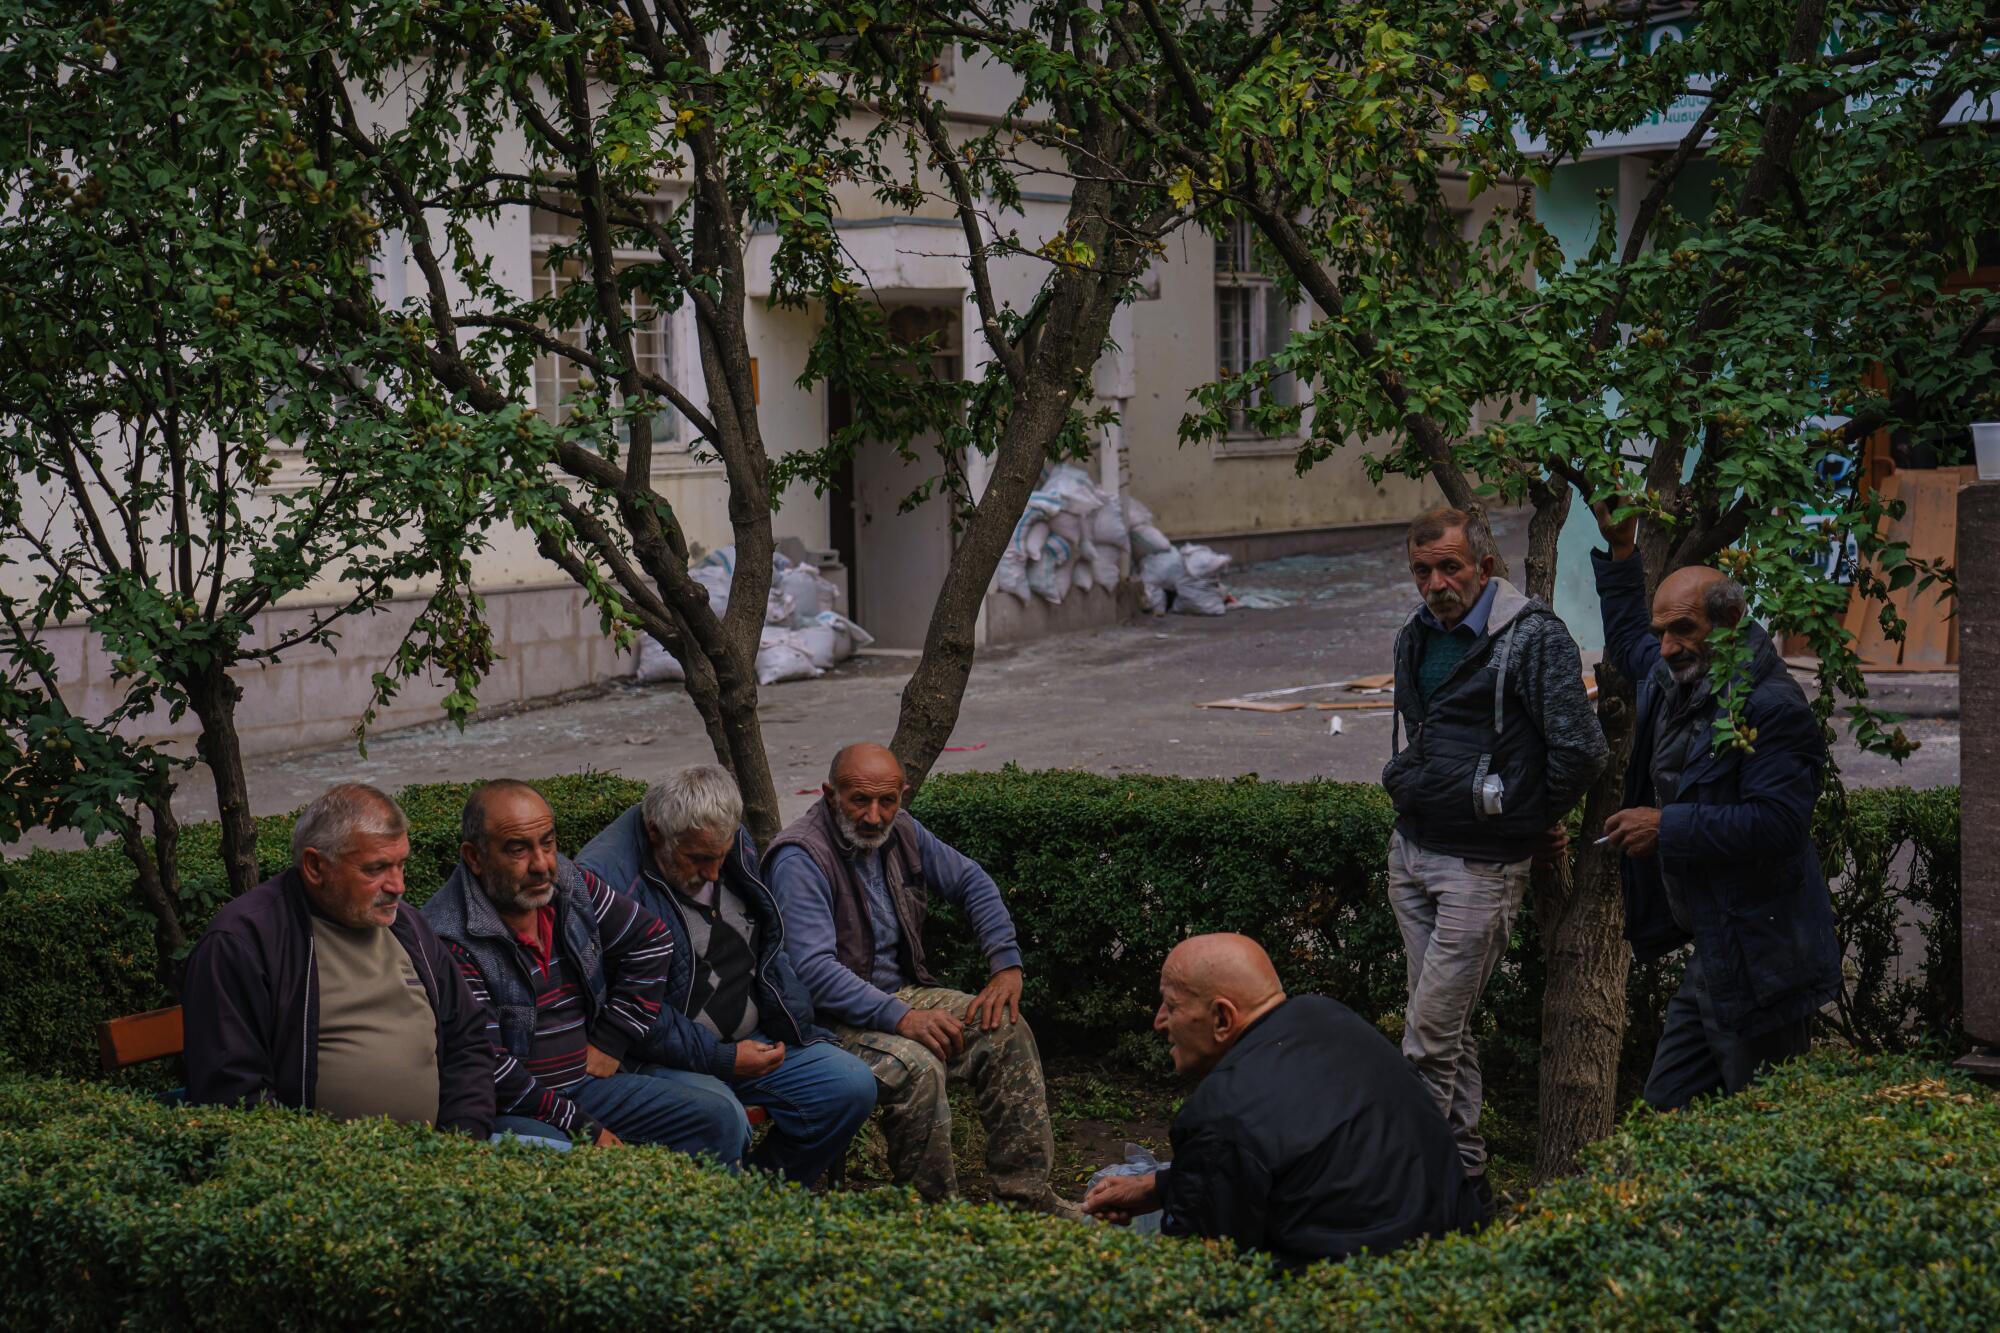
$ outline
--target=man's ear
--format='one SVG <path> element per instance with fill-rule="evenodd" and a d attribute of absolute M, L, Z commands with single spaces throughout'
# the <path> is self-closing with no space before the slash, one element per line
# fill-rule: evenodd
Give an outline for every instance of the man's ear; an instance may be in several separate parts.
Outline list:
<path fill-rule="evenodd" d="M 307 847 L 301 856 L 299 867 L 301 878 L 308 887 L 318 889 L 325 883 L 328 864 L 328 859 L 317 848 Z"/>
<path fill-rule="evenodd" d="M 460 847 L 461 858 L 476 878 L 483 875 L 483 866 L 479 848 L 471 842 L 461 842 Z"/>
<path fill-rule="evenodd" d="M 1483 578 L 1490 579 L 1495 575 L 1498 561 L 1496 556 L 1491 554 L 1480 557 L 1479 566 Z"/>
<path fill-rule="evenodd" d="M 835 787 L 830 783 L 822 783 L 821 792 L 823 799 L 830 805 L 838 805 Z"/>
<path fill-rule="evenodd" d="M 1217 997 L 1211 1001 L 1210 1005 L 1214 1034 L 1219 1041 L 1226 1042 L 1232 1040 L 1238 1029 L 1240 1013 L 1233 1001 L 1225 997 Z"/>

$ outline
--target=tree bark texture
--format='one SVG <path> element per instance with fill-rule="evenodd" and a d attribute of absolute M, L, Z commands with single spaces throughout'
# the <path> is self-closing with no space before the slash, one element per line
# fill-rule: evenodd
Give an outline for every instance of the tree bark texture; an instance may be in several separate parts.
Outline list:
<path fill-rule="evenodd" d="M 153 816 L 154 839 L 148 847 L 136 814 L 125 817 L 119 825 L 121 850 L 135 871 L 134 890 L 153 921 L 156 953 L 155 976 L 170 996 L 179 996 L 179 957 L 186 945 L 186 935 L 178 913 L 178 823 L 171 811 L 171 791 L 146 803 Z"/>
<path fill-rule="evenodd" d="M 1621 804 L 1623 775 L 1629 752 L 1629 696 L 1618 693 L 1621 683 L 1613 669 L 1599 666 L 1599 718 L 1612 745 L 1612 757 L 1585 800 L 1582 844 L 1575 859 L 1564 857 L 1536 869 L 1532 885 L 1534 915 L 1546 964 L 1539 1063 L 1539 1106 L 1535 1176 L 1538 1181 L 1574 1172 L 1579 1150 L 1610 1132 L 1615 1122 L 1617 1077 L 1626 1017 L 1625 990 L 1630 955 L 1624 940 L 1620 859 L 1612 848 L 1595 846 L 1596 831 Z M 1574 499 L 1567 482 L 1555 477 L 1530 489 L 1533 505 L 1525 572 L 1528 593 L 1553 605 L 1560 535 Z"/>
<path fill-rule="evenodd" d="M 1630 755 L 1632 709 L 1615 671 L 1599 666 L 1599 716 L 1611 745 L 1611 762 L 1584 801 L 1583 842 L 1572 873 L 1566 863 L 1558 875 L 1537 876 L 1534 886 L 1534 909 L 1546 963 L 1539 1065 L 1539 1106 L 1534 1177 L 1537 1183 L 1575 1172 L 1581 1149 L 1609 1134 L 1615 1125 L 1617 1073 L 1627 1018 L 1626 987 L 1631 955 L 1625 940 L 1620 855 L 1613 847 L 1595 845 L 1594 833 L 1622 803 L 1622 777 Z"/>
<path fill-rule="evenodd" d="M 1094 365 L 1107 334 L 1123 280 L 1106 271 L 1108 254 L 1098 268 L 1066 270 L 1059 278 L 1027 369 L 1027 387 L 1017 394 L 997 448 L 992 475 L 952 555 L 927 630 L 921 659 L 904 689 L 892 749 L 902 763 L 912 789 L 920 787 L 948 741 L 957 719 L 974 660 L 977 614 L 992 578 L 1083 380 L 1077 368 Z"/>
<path fill-rule="evenodd" d="M 210 771 L 217 800 L 223 865 L 232 897 L 246 892 L 262 880 L 256 851 L 256 828 L 247 792 L 247 777 L 233 715 L 242 691 L 221 665 L 213 665 L 183 682 L 183 688 L 201 725 L 196 745 L 198 755 Z"/>

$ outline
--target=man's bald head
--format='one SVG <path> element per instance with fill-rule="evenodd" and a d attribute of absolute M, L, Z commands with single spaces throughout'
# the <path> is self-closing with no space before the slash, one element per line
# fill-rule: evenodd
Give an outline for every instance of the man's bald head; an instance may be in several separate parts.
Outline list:
<path fill-rule="evenodd" d="M 1256 941 L 1239 934 L 1219 933 L 1191 937 L 1172 950 L 1163 964 L 1161 976 L 1162 1002 L 1153 1026 L 1167 1036 L 1176 1071 L 1198 1075 L 1207 1073 L 1255 1021 L 1286 1001 L 1285 993 L 1267 953 Z"/>
<path fill-rule="evenodd" d="M 1219 933 L 1191 937 L 1170 952 L 1162 968 L 1162 981 L 1201 1001 L 1226 997 L 1243 1010 L 1259 1010 L 1284 997 L 1281 984 L 1265 950 L 1255 941 L 1241 934 Z"/>
<path fill-rule="evenodd" d="M 1653 632 L 1659 638 L 1662 659 L 1678 684 L 1690 685 L 1701 677 L 1714 653 L 1708 638 L 1715 628 L 1739 625 L 1747 613 L 1747 598 L 1741 586 L 1719 570 L 1701 566 L 1686 566 L 1668 575 L 1659 585 L 1652 604 Z"/>
<path fill-rule="evenodd" d="M 841 835 L 850 845 L 867 852 L 880 847 L 888 840 L 896 816 L 908 791 L 904 768 L 891 750 L 877 743 L 859 742 L 842 747 L 834 756 L 821 794 L 832 812 Z"/>
<path fill-rule="evenodd" d="M 871 742 L 857 742 L 841 747 L 834 756 L 829 769 L 828 784 L 837 788 L 841 785 L 844 777 L 882 778 L 891 779 L 900 787 L 906 781 L 903 767 L 893 752 L 885 746 Z"/>

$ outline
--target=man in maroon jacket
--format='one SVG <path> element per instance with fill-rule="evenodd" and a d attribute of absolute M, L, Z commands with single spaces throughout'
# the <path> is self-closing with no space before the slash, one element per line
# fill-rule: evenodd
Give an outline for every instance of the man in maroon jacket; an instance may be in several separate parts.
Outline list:
<path fill-rule="evenodd" d="M 279 1104 L 353 1120 L 379 1117 L 446 1128 L 483 1138 L 495 1129 L 493 1059 L 482 1012 L 447 950 L 420 914 L 404 904 L 403 867 L 409 855 L 406 818 L 392 799 L 370 785 L 341 783 L 308 805 L 294 828 L 292 869 L 233 900 L 216 916 L 188 960 L 184 984 L 184 1014 L 190 1101 L 225 1105 Z"/>

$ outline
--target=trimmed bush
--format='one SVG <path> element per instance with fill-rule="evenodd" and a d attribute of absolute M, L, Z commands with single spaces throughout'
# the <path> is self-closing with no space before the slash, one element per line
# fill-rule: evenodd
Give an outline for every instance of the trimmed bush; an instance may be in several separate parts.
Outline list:
<path fill-rule="evenodd" d="M 2000 1287 L 2000 1102 L 1933 1065 L 1907 1059 L 1826 1056 L 1782 1070 L 1744 1095 L 1671 1116 L 1639 1115 L 1592 1153 L 1583 1175 L 1549 1188 L 1488 1231 L 1286 1278 L 1222 1245 L 1159 1241 L 967 1204 L 925 1208 L 895 1190 L 815 1197 L 756 1174 L 732 1177 L 650 1148 L 553 1154 L 524 1146 L 499 1149 L 387 1123 L 350 1126 L 287 1112 L 170 1111 L 116 1091 L 48 1081 L 0 1080 L 0 1322 L 21 1327 L 656 1327 L 794 1329 L 1506 1327 L 1988 1327 Z"/>
<path fill-rule="evenodd" d="M 1241 929 L 1266 943 L 1291 989 L 1331 994 L 1393 1030 L 1404 1004 L 1401 940 L 1385 898 L 1383 871 L 1393 814 L 1379 786 L 1320 782 L 1298 784 L 1022 771 L 1011 766 L 996 773 L 937 776 L 920 793 L 914 810 L 937 834 L 986 865 L 1005 891 L 1025 949 L 1029 1008 L 1039 1029 L 1108 1049 L 1123 1034 L 1143 1033 L 1155 1006 L 1158 962 L 1190 930 Z M 1864 1048 L 1948 1042 L 1956 1036 L 1958 792 L 1888 789 L 1829 794 L 1814 825 L 1830 875 L 1852 968 L 1836 1023 Z M 159 1003 L 150 923 L 130 896 L 131 869 L 115 850 L 33 854 L 0 867 L 0 1046 L 33 1073 L 87 1075 L 95 1069 L 95 1023 Z M 1523 909 L 1514 941 L 1476 1017 L 1491 1097 L 1501 1105 L 1532 1092 L 1543 968 L 1531 910 Z M 411 819 L 410 900 L 422 903 L 456 864 L 459 812 L 472 783 L 409 787 L 398 795 Z M 559 845 L 573 853 L 643 793 L 643 783 L 589 773 L 538 782 L 557 813 Z M 196 935 L 223 899 L 216 826 L 192 824 L 182 837 L 188 931 Z M 1628 1062 L 1642 1070 L 1657 1036 L 1657 1017 L 1678 978 L 1678 962 L 1632 973 Z M 985 970 L 973 941 L 942 909 L 929 942 L 946 973 L 974 985 Z M 1931 959 L 1925 977 L 1899 976 L 1890 965 L 1903 912 L 1922 920 Z M 287 864 L 292 816 L 259 821 L 259 857 L 267 875 Z"/>

